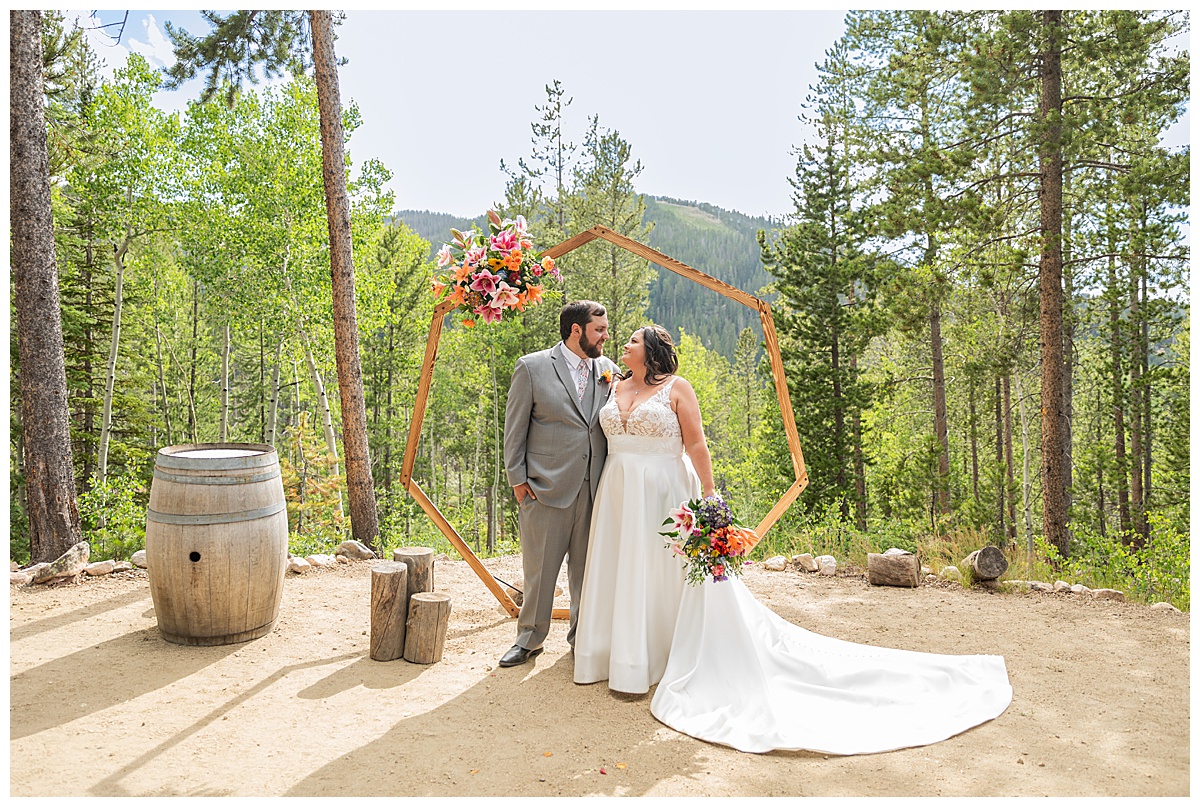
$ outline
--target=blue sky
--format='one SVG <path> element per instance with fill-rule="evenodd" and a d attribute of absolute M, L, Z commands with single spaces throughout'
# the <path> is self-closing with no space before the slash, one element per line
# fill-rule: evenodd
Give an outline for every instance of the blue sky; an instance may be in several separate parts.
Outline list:
<path fill-rule="evenodd" d="M 342 97 L 358 102 L 364 122 L 349 144 L 353 161 L 378 158 L 392 171 L 396 206 L 475 216 L 503 197 L 504 177 L 498 165 L 529 156 L 534 107 L 545 103 L 545 86 L 558 78 L 572 102 L 567 111 L 566 138 L 580 145 L 590 115 L 598 115 L 600 126 L 620 131 L 643 166 L 638 191 L 711 203 L 750 214 L 783 214 L 792 210 L 789 178 L 796 165 L 792 147 L 804 140 L 800 106 L 816 76 L 814 65 L 843 32 L 842 11 L 603 11 L 348 11 L 335 48 L 350 61 L 340 71 Z M 94 46 L 111 70 L 136 51 L 160 68 L 174 61 L 164 25 L 167 20 L 196 34 L 209 31 L 198 12 L 174 11 L 131 11 L 119 46 L 100 31 L 89 32 Z M 158 97 L 160 107 L 179 110 L 199 93 L 199 83 Z M 121 20 L 125 11 L 100 11 L 102 22 Z"/>
<path fill-rule="evenodd" d="M 644 167 L 636 185 L 640 192 L 705 202 L 755 215 L 782 215 L 792 211 L 790 184 L 796 161 L 794 150 L 810 133 L 797 116 L 817 76 L 815 66 L 843 32 L 844 11 L 757 10 L 587 11 L 554 10 L 563 3 L 527 2 L 538 11 L 349 11 L 338 31 L 337 52 L 349 62 L 339 70 L 343 102 L 357 101 L 364 121 L 349 143 L 352 160 L 379 159 L 391 170 L 397 209 L 426 209 L 473 217 L 504 197 L 500 160 L 512 165 L 530 153 L 530 125 L 546 98 L 544 87 L 558 78 L 572 102 L 566 113 L 565 137 L 580 145 L 590 115 L 625 138 Z M 210 30 L 196 10 L 130 11 L 120 44 L 100 30 L 88 31 L 94 46 L 111 71 L 133 51 L 160 68 L 174 61 L 164 24 L 168 20 L 196 35 Z M 200 81 L 160 96 L 162 108 L 181 109 L 200 92 Z M 1187 117 L 1168 134 L 1165 142 L 1176 146 L 1189 140 Z M 98 11 L 102 22 L 120 21 L 125 10 Z"/>

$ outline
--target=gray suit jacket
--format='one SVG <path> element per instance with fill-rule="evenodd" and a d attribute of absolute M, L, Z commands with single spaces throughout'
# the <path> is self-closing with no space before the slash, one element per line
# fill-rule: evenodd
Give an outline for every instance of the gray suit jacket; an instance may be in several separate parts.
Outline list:
<path fill-rule="evenodd" d="M 602 379 L 604 371 L 616 374 L 617 366 L 604 356 L 594 360 L 595 371 L 587 383 L 592 386 L 591 405 L 586 412 L 578 402 L 570 369 L 556 347 L 527 355 L 518 360 L 514 368 L 507 402 L 504 435 L 504 456 L 507 475 L 511 486 L 528 483 L 541 503 L 550 507 L 563 508 L 571 506 L 587 475 L 594 496 L 607 453 L 607 442 L 598 420 L 598 412 L 608 399 L 613 384 Z"/>

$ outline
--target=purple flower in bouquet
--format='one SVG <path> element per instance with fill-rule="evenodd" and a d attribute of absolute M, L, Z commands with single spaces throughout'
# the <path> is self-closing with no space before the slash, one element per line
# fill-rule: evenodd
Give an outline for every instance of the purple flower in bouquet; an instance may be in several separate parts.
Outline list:
<path fill-rule="evenodd" d="M 705 497 L 696 510 L 697 521 L 713 529 L 718 529 L 731 525 L 734 520 L 732 511 L 728 504 L 722 499 L 717 497 Z"/>

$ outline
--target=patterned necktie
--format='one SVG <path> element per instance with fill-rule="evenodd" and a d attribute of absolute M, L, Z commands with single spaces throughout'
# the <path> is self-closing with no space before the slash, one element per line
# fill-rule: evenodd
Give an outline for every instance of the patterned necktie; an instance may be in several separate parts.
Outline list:
<path fill-rule="evenodd" d="M 577 393 L 578 401 L 581 405 L 584 396 L 584 392 L 589 374 L 589 367 L 590 361 L 585 359 L 579 363 L 579 375 L 577 383 Z"/>

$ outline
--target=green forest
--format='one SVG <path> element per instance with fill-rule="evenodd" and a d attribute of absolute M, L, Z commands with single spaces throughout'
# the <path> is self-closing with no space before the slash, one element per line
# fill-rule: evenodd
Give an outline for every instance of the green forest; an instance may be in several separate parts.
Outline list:
<path fill-rule="evenodd" d="M 851 11 L 844 36 L 818 60 L 820 81 L 792 103 L 815 135 L 795 145 L 794 210 L 778 221 L 640 191 L 638 150 L 556 80 L 530 114 L 531 149 L 500 161 L 494 210 L 505 219 L 524 215 L 539 250 L 599 224 L 771 302 L 810 484 L 751 557 L 819 550 L 864 566 L 866 553 L 897 547 L 915 551 L 935 570 L 988 543 L 1006 551 L 1010 576 L 1118 588 L 1134 599 L 1190 607 L 1189 149 L 1164 149 L 1160 137 L 1188 108 L 1188 17 L 1180 11 Z M 338 292 L 323 176 L 320 82 L 308 62 L 289 58 L 290 81 L 263 89 L 238 79 L 177 114 L 155 108 L 152 97 L 168 78 L 135 53 L 106 81 L 80 32 L 49 11 L 42 16 L 42 103 L 74 497 L 80 531 L 96 558 L 127 557 L 144 545 L 146 510 L 157 449 L 179 443 L 252 441 L 276 446 L 283 472 L 293 554 L 332 550 L 364 519 L 352 508 L 346 442 L 359 429 L 344 417 L 338 366 Z M 795 480 L 756 313 L 602 240 L 563 255 L 544 302 L 500 323 L 469 328 L 447 316 L 413 476 L 479 555 L 518 552 L 516 509 L 502 466 L 503 416 L 510 372 L 519 356 L 557 342 L 557 311 L 564 300 L 594 298 L 609 309 L 612 359 L 635 328 L 654 321 L 676 334 L 683 374 L 697 391 L 719 487 L 745 524 L 757 523 Z M 348 98 L 341 109 L 362 401 L 378 532 L 366 537 L 377 550 L 420 544 L 454 553 L 399 480 L 433 308 L 434 253 L 470 220 L 434 211 L 394 210 L 385 162 L 354 162 L 354 132 L 367 114 Z M 23 374 L 20 296 L 10 297 L 10 555 L 18 563 L 38 560 L 39 513 L 28 505 L 31 372 Z M 566 142 L 566 129 L 585 131 L 580 143 Z M 178 39 L 181 57 L 203 51 Z M 14 200 L 13 232 L 25 226 Z M 14 246 L 14 289 L 22 258 Z"/>

